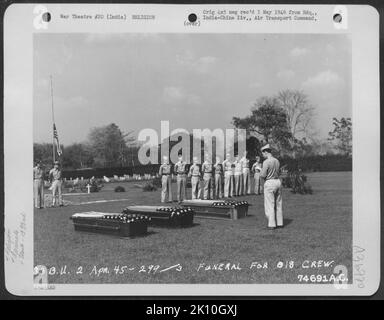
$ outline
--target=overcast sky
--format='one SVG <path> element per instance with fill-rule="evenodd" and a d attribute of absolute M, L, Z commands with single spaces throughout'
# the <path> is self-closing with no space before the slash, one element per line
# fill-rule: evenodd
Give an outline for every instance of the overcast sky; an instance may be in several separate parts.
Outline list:
<path fill-rule="evenodd" d="M 52 138 L 52 120 L 49 76 L 53 75 L 53 86 L 56 123 L 60 140 L 64 145 L 85 140 L 90 128 L 115 122 L 124 131 L 134 130 L 136 136 L 142 128 L 160 129 L 160 120 L 169 120 L 171 129 L 182 128 L 189 130 L 193 128 L 231 128 L 232 116 L 243 116 L 248 115 L 255 100 L 261 96 L 272 95 L 283 89 L 304 90 L 315 109 L 315 125 L 320 138 L 325 138 L 331 129 L 332 117 L 351 117 L 351 52 L 350 39 L 345 35 L 312 35 L 214 34 L 122 34 L 118 35 L 96 34 L 36 34 L 34 40 L 34 142 L 50 142 Z"/>

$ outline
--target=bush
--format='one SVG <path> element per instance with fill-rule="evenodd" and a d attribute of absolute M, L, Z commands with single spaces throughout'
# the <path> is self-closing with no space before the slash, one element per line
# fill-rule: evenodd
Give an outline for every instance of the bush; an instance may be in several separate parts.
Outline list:
<path fill-rule="evenodd" d="M 125 192 L 125 188 L 121 186 L 116 186 L 114 190 L 116 192 Z"/>
<path fill-rule="evenodd" d="M 153 183 L 149 182 L 148 182 L 143 186 L 142 190 L 143 188 L 143 191 L 147 192 L 156 191 L 157 189 L 157 188 Z"/>
<path fill-rule="evenodd" d="M 307 176 L 298 171 L 293 171 L 295 172 L 289 172 L 286 176 L 282 178 L 282 183 L 283 187 L 289 188 L 293 189 L 291 191 L 296 194 L 296 193 L 303 194 L 312 194 L 313 192 L 312 187 L 308 184 L 307 180 Z"/>
<path fill-rule="evenodd" d="M 162 186 L 162 184 L 161 177 L 157 177 L 153 179 L 151 183 L 155 188 L 161 188 Z"/>

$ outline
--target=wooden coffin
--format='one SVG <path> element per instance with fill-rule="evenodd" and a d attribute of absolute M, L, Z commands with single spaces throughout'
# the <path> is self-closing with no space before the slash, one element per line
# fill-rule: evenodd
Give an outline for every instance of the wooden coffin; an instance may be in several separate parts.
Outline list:
<path fill-rule="evenodd" d="M 249 203 L 246 201 L 224 200 L 203 200 L 197 199 L 195 200 L 184 200 L 181 204 L 181 206 L 191 208 L 195 211 L 195 215 L 201 217 L 208 217 L 215 218 L 236 220 L 247 216 L 248 212 Z"/>
<path fill-rule="evenodd" d="M 151 218 L 150 225 L 156 226 L 169 227 L 188 227 L 193 225 L 194 212 L 191 208 L 178 206 L 129 206 L 123 210 L 123 213 L 130 214 L 143 214 Z"/>
<path fill-rule="evenodd" d="M 72 220 L 76 231 L 82 231 L 106 234 L 124 237 L 132 237 L 141 236 L 147 234 L 147 229 L 150 218 L 144 215 L 132 214 L 110 213 L 96 212 L 92 211 L 73 214 L 70 219 Z"/>

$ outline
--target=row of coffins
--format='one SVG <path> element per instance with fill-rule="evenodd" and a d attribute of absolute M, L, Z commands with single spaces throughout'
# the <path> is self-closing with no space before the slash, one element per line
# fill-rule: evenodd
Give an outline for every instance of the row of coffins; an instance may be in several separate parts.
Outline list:
<path fill-rule="evenodd" d="M 183 228 L 193 226 L 194 216 L 223 219 L 234 220 L 245 217 L 248 213 L 248 202 L 244 201 L 214 200 L 185 200 L 177 206 L 129 206 L 123 209 L 121 213 L 84 212 L 75 214 L 71 217 L 76 231 L 82 231 L 102 233 L 115 235 L 123 237 L 132 237 L 145 235 L 148 231 L 148 226 L 176 228 L 181 227 Z"/>

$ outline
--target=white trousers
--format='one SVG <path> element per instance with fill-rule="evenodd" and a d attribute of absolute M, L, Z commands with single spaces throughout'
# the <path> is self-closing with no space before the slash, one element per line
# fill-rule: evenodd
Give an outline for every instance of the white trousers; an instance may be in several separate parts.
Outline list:
<path fill-rule="evenodd" d="M 172 202 L 172 182 L 171 175 L 162 175 L 162 185 L 161 198 L 161 202 L 163 202 L 163 203 L 167 201 L 167 197 L 169 202 Z"/>
<path fill-rule="evenodd" d="M 38 208 L 44 207 L 44 181 L 41 179 L 35 179 L 34 182 L 34 199 L 35 207 Z"/>
<path fill-rule="evenodd" d="M 216 174 L 215 177 L 215 198 L 217 199 L 221 199 L 223 196 L 223 190 L 222 179 L 222 175 L 220 174 Z"/>
<path fill-rule="evenodd" d="M 57 199 L 58 200 L 58 204 L 61 205 L 63 204 L 62 193 L 62 182 L 59 180 L 54 180 L 52 183 L 52 189 L 53 201 L 53 205 L 54 207 L 57 203 Z"/>
<path fill-rule="evenodd" d="M 192 176 L 191 178 L 192 192 L 192 200 L 199 199 L 201 198 L 201 192 L 200 177 L 196 176 Z"/>
<path fill-rule="evenodd" d="M 265 214 L 268 220 L 268 227 L 284 226 L 283 225 L 282 199 L 282 190 L 281 181 L 278 179 L 270 179 L 265 182 L 264 187 L 264 200 Z"/>
<path fill-rule="evenodd" d="M 243 177 L 242 173 L 235 173 L 234 177 L 235 187 L 234 195 L 237 196 L 242 196 L 243 194 Z"/>
<path fill-rule="evenodd" d="M 184 174 L 178 174 L 177 177 L 177 199 L 179 202 L 184 200 L 185 198 L 186 200 L 186 175 Z"/>
<path fill-rule="evenodd" d="M 244 195 L 251 194 L 251 180 L 250 169 L 248 168 L 244 168 L 243 171 L 243 193 Z"/>
<path fill-rule="evenodd" d="M 258 172 L 254 174 L 255 188 L 255 194 L 261 194 L 263 191 L 263 186 L 261 182 L 260 173 Z"/>
<path fill-rule="evenodd" d="M 213 185 L 214 181 L 213 176 L 211 173 L 204 173 L 203 178 L 203 186 L 204 190 L 203 195 L 204 200 L 211 199 L 212 201 L 213 197 L 214 188 Z"/>
<path fill-rule="evenodd" d="M 224 197 L 233 197 L 234 195 L 234 190 L 235 186 L 234 181 L 234 176 L 230 171 L 226 171 L 224 175 Z"/>

